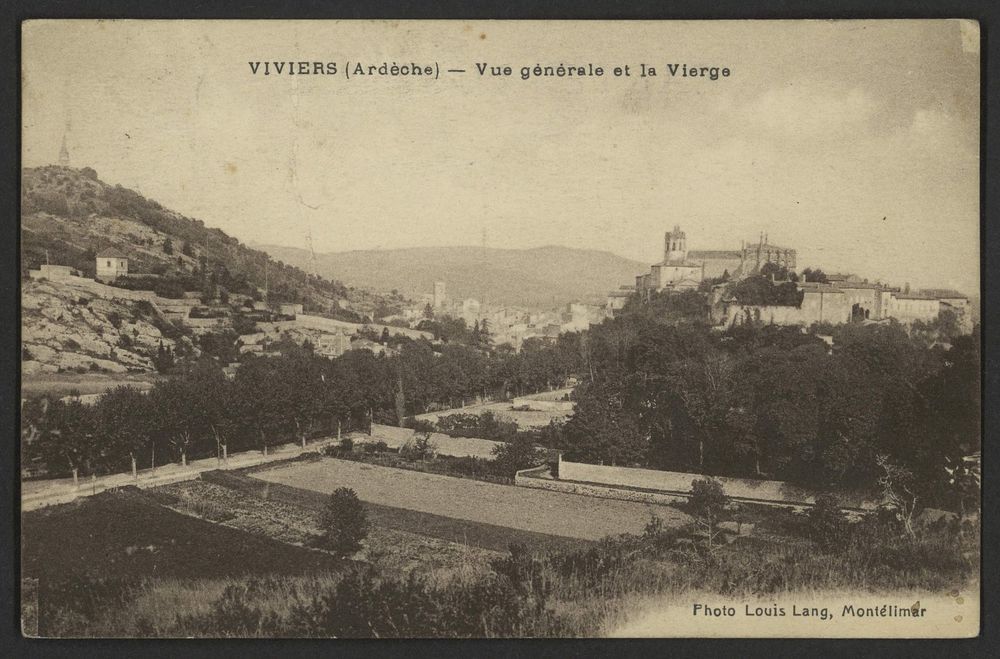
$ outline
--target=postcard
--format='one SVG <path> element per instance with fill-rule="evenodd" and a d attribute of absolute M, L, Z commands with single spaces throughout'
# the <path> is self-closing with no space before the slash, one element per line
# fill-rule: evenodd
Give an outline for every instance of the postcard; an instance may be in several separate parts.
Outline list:
<path fill-rule="evenodd" d="M 966 638 L 979 635 L 981 455 L 980 208 L 980 32 L 971 20 L 687 21 L 45 20 L 23 22 L 21 243 L 21 622 L 24 636 L 47 638 L 334 638 L 713 637 Z"/>

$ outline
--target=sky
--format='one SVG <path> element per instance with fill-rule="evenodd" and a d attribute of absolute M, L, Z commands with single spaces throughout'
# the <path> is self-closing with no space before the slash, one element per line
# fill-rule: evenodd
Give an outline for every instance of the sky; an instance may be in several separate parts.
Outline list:
<path fill-rule="evenodd" d="M 689 249 L 732 249 L 766 231 L 772 243 L 797 249 L 799 265 L 848 272 L 901 285 L 956 288 L 971 294 L 979 289 L 979 36 L 977 23 L 964 21 L 479 22 L 221 21 L 32 21 L 23 27 L 23 163 L 32 166 L 56 163 L 64 135 L 73 167 L 91 166 L 106 183 L 119 183 L 249 243 L 307 247 L 310 236 L 316 252 L 450 245 L 526 248 L 553 244 L 606 250 L 647 263 L 662 259 L 663 232 L 677 225 L 686 231 Z M 337 62 L 337 75 L 253 75 L 248 62 L 280 60 Z M 440 77 L 344 76 L 345 63 L 438 65 Z M 520 68 L 535 65 L 602 65 L 603 77 L 520 79 Z M 670 77 L 667 64 L 728 67 L 731 75 L 718 79 Z M 475 63 L 513 67 L 510 77 L 479 76 Z M 639 62 L 657 68 L 657 77 L 639 77 Z M 632 75 L 615 77 L 611 69 L 628 64 Z"/>

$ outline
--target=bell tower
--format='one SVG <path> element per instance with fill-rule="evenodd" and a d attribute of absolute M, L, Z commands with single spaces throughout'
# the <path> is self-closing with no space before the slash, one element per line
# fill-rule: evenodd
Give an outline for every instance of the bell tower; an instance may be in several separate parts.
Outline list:
<path fill-rule="evenodd" d="M 665 233 L 664 252 L 664 260 L 670 262 L 681 262 L 685 261 L 687 257 L 686 234 L 680 230 L 679 226 L 675 225 L 673 230 Z"/>

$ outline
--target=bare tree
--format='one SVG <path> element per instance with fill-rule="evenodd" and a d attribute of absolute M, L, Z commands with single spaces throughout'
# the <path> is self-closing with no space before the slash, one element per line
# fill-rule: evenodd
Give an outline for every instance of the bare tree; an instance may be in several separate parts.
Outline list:
<path fill-rule="evenodd" d="M 915 534 L 913 523 L 913 518 L 918 505 L 919 497 L 914 490 L 914 478 L 911 471 L 892 462 L 886 454 L 878 454 L 876 458 L 876 464 L 884 471 L 877 481 L 881 488 L 884 501 L 888 506 L 896 511 L 897 518 L 901 521 L 908 536 L 912 538 Z"/>

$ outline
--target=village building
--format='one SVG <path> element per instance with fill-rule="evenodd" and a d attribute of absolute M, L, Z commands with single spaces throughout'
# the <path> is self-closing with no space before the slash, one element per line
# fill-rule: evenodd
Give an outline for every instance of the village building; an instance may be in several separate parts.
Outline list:
<path fill-rule="evenodd" d="M 279 314 L 287 316 L 295 316 L 303 313 L 303 305 L 299 303 L 281 303 L 278 308 Z"/>
<path fill-rule="evenodd" d="M 38 270 L 29 270 L 29 276 L 31 279 L 64 280 L 73 277 L 81 277 L 82 275 L 79 271 L 69 266 L 63 265 L 59 265 L 41 264 Z"/>
<path fill-rule="evenodd" d="M 314 352 L 318 355 L 328 358 L 335 358 L 340 356 L 351 348 L 350 338 L 345 334 L 338 332 L 332 333 L 324 333 L 317 337 L 314 347 Z"/>
<path fill-rule="evenodd" d="M 105 249 L 96 255 L 96 279 L 99 281 L 114 281 L 116 278 L 128 276 L 129 272 L 128 265 L 129 258 L 121 252 L 115 249 Z"/>
<path fill-rule="evenodd" d="M 435 281 L 433 287 L 433 292 L 431 300 L 432 308 L 435 310 L 440 310 L 444 307 L 446 300 L 446 284 L 442 281 Z"/>

